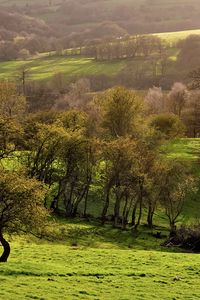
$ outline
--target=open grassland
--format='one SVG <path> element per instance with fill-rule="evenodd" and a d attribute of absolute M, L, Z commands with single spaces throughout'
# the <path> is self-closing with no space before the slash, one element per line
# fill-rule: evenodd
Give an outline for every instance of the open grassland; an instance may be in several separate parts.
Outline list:
<path fill-rule="evenodd" d="M 196 29 L 192 30 L 181 31 L 173 32 L 169 32 L 157 33 L 153 34 L 164 40 L 171 43 L 175 43 L 179 41 L 180 40 L 186 39 L 188 36 L 193 35 L 200 35 L 200 29 Z"/>
<path fill-rule="evenodd" d="M 10 260 L 6 265 L 1 265 L 0 272 L 0 280 L 1 284 L 0 295 L 1 300 L 9 300 L 38 299 L 42 300 L 65 299 L 94 299 L 109 300 L 114 299 L 125 300 L 178 299 L 199 299 L 200 290 L 199 281 L 200 270 L 199 265 L 199 255 L 183 253 L 134 249 L 134 244 L 132 249 L 98 249 L 75 246 L 68 246 L 64 244 L 48 243 L 41 243 L 29 242 L 20 239 L 11 243 L 13 249 Z"/>
<path fill-rule="evenodd" d="M 93 59 L 80 57 L 54 57 L 47 57 L 36 59 L 29 60 L 25 61 L 18 61 L 0 62 L 0 80 L 5 79 L 10 79 L 17 78 L 19 75 L 20 69 L 25 67 L 28 71 L 29 75 L 29 79 L 38 80 L 47 80 L 51 78 L 58 73 L 63 73 L 67 77 L 81 76 L 92 75 L 96 75 L 105 74 L 109 76 L 115 75 L 117 73 L 124 67 L 125 63 L 123 62 L 115 62 L 109 63 L 97 62 Z"/>

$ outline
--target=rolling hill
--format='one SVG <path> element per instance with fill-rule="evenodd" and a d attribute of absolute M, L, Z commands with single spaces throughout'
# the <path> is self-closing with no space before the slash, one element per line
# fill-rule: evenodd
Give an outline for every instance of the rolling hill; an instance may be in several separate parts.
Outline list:
<path fill-rule="evenodd" d="M 32 58 L 24 59 L 20 59 L 8 61 L 4 61 L 0 62 L 0 80 L 5 79 L 11 80 L 15 79 L 20 69 L 24 68 L 28 69 L 29 75 L 29 79 L 34 80 L 42 80 L 47 81 L 51 79 L 56 73 L 63 73 L 66 78 L 77 77 L 81 77 L 95 75 L 105 75 L 112 76 L 116 75 L 121 71 L 127 66 L 127 60 L 121 60 L 109 62 L 105 61 L 99 62 L 92 58 L 78 56 L 72 57 L 74 56 L 62 55 L 58 56 L 55 52 L 50 52 L 48 53 L 42 53 L 32 56 Z M 191 35 L 200 35 L 200 30 L 198 29 L 196 30 L 181 31 L 175 32 L 160 33 L 154 34 L 169 43 L 173 44 Z M 170 60 L 176 60 L 176 56 L 179 52 L 175 49 L 171 49 L 168 55 Z M 128 63 L 130 62 L 136 66 L 141 63 L 140 61 L 134 60 L 129 60 Z M 174 72 L 176 70 L 171 70 Z"/>
<path fill-rule="evenodd" d="M 106 1 L 102 0 L 79 0 L 75 1 L 69 0 L 62 1 L 54 0 L 46 0 L 42 1 L 34 0 L 0 0 L 0 5 L 8 8 L 12 11 L 19 12 L 23 14 L 44 20 L 51 28 L 57 30 L 57 34 L 63 37 L 69 36 L 72 32 L 81 35 L 82 37 L 91 30 L 95 29 L 95 27 L 106 21 L 113 22 L 130 34 L 143 33 L 164 32 L 171 31 L 195 29 L 200 27 L 199 12 L 200 14 L 200 4 L 198 0 L 151 0 L 153 1 L 145 0 L 110 0 Z"/>

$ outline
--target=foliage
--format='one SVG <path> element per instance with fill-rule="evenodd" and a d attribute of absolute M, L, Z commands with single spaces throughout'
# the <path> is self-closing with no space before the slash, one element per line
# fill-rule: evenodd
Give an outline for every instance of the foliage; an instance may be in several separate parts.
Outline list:
<path fill-rule="evenodd" d="M 153 116 L 151 119 L 151 126 L 157 130 L 161 135 L 168 139 L 174 139 L 179 137 L 183 137 L 185 128 L 182 122 L 179 118 L 179 117 L 171 113 L 164 113 Z"/>
<path fill-rule="evenodd" d="M 47 218 L 47 212 L 43 206 L 44 191 L 40 183 L 35 180 L 28 179 L 24 175 L 20 174 L 20 176 L 15 172 L 1 169 L 0 176 L 0 240 L 4 248 L 4 252 L 0 258 L 0 262 L 6 262 L 10 253 L 10 248 L 9 243 L 5 240 L 4 236 L 6 232 L 13 234 L 14 233 L 19 233 L 20 231 L 33 233 L 42 232 L 42 228 L 44 227 L 46 216 Z"/>

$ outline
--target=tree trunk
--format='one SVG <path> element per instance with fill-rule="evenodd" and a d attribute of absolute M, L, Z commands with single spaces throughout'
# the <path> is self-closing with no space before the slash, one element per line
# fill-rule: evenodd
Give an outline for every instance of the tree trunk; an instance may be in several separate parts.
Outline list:
<path fill-rule="evenodd" d="M 128 207 L 127 209 L 128 205 L 128 196 L 126 195 L 125 199 L 125 203 L 123 211 L 122 224 L 122 228 L 125 229 L 126 229 L 126 226 L 128 222 Z"/>
<path fill-rule="evenodd" d="M 116 198 L 114 210 L 114 222 L 113 226 L 116 227 L 118 227 L 120 212 L 121 199 L 121 195 L 119 189 L 119 187 L 117 187 L 116 196 Z"/>
<path fill-rule="evenodd" d="M 142 212 L 143 198 L 143 179 L 140 183 L 140 187 L 139 200 L 139 213 L 137 223 L 135 225 L 134 229 L 137 230 L 137 229 L 140 224 L 142 216 Z"/>
<path fill-rule="evenodd" d="M 86 192 L 84 206 L 84 214 L 83 214 L 86 219 L 87 213 L 88 199 L 89 188 L 88 188 Z"/>
<path fill-rule="evenodd" d="M 74 218 L 76 217 L 78 210 L 79 205 L 82 201 L 83 200 L 86 193 L 89 187 L 87 186 L 85 187 L 84 187 L 83 191 L 79 198 L 74 204 L 72 208 L 71 216 Z"/>
<path fill-rule="evenodd" d="M 174 237 L 176 234 L 176 225 L 174 221 L 170 221 L 170 237 Z"/>
<path fill-rule="evenodd" d="M 137 200 L 133 208 L 132 214 L 132 218 L 131 225 L 134 226 L 135 226 L 136 214 L 138 203 L 138 202 Z"/>
<path fill-rule="evenodd" d="M 106 217 L 107 212 L 109 207 L 110 201 L 110 189 L 111 189 L 110 185 L 109 185 L 106 190 L 106 197 L 105 204 L 103 209 L 101 219 L 102 217 L 102 225 L 104 225 Z"/>
<path fill-rule="evenodd" d="M 2 256 L 0 258 L 0 262 L 7 262 L 7 260 L 10 254 L 10 247 L 9 243 L 5 240 L 1 232 L 0 233 L 0 241 L 2 245 L 4 250 Z"/>
<path fill-rule="evenodd" d="M 148 227 L 151 228 L 153 227 L 153 220 L 154 212 L 155 208 L 151 206 L 153 205 L 151 204 L 149 204 L 148 210 L 147 221 Z"/>

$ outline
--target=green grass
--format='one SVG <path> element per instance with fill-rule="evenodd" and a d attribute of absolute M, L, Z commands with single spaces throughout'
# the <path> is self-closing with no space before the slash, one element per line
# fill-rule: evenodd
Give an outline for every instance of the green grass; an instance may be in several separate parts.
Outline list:
<path fill-rule="evenodd" d="M 38 80 L 48 80 L 53 77 L 57 73 L 63 73 L 67 77 L 80 76 L 105 74 L 109 76 L 116 74 L 125 66 L 125 62 L 115 62 L 109 63 L 97 62 L 93 59 L 80 57 L 69 57 L 45 57 L 24 61 L 18 61 L 0 62 L 0 80 L 7 79 L 12 79 L 17 76 L 20 68 L 25 67 L 29 70 L 29 79 Z"/>
<path fill-rule="evenodd" d="M 200 139 L 198 138 L 182 138 L 184 139 L 179 139 L 171 142 L 164 146 L 165 151 L 167 151 L 169 157 L 172 158 L 176 158 L 190 161 L 192 162 L 197 161 L 200 157 Z"/>
<path fill-rule="evenodd" d="M 69 300 L 73 299 L 130 300 L 140 300 L 163 299 L 168 300 L 177 299 L 199 299 L 200 288 L 199 285 L 199 256 L 194 254 L 168 252 L 160 251 L 147 251 L 134 249 L 134 244 L 132 249 L 98 249 L 73 246 L 70 247 L 64 244 L 26 241 L 19 239 L 12 242 L 12 252 L 10 260 L 7 264 L 1 265 L 0 272 L 0 280 L 1 284 L 0 295 L 0 299 L 13 300 L 36 299 L 45 300 L 64 299 Z"/>

